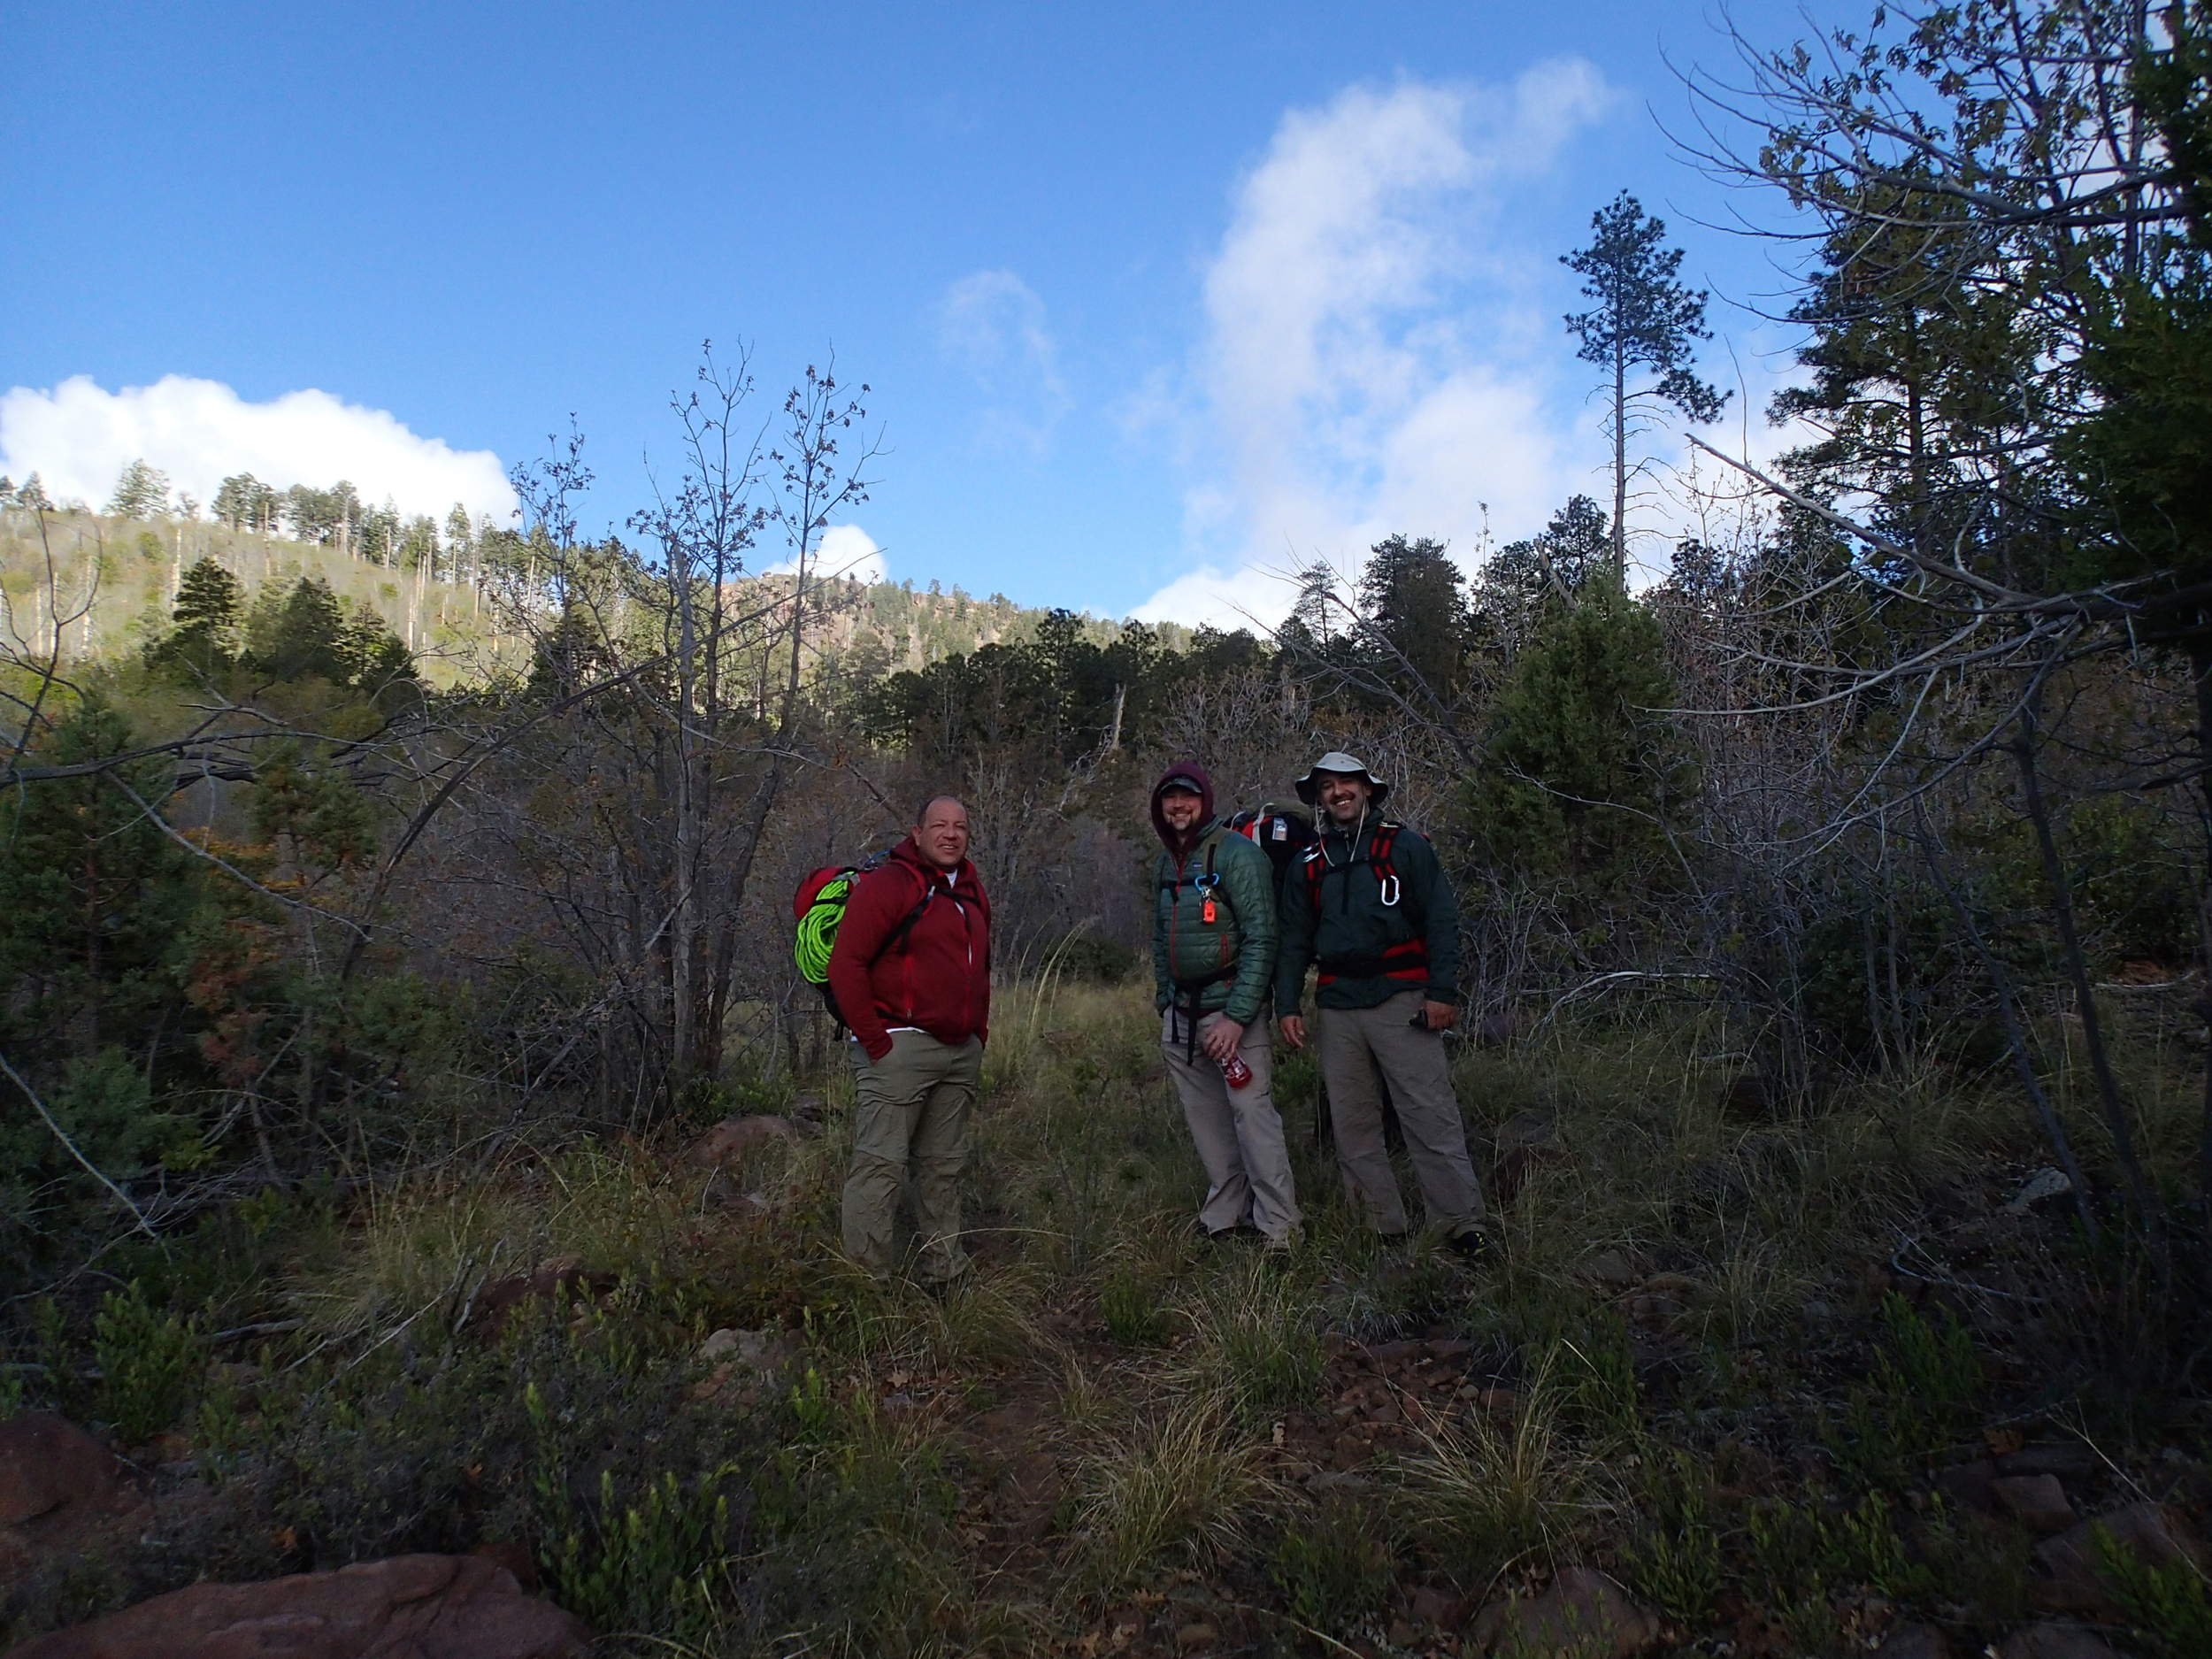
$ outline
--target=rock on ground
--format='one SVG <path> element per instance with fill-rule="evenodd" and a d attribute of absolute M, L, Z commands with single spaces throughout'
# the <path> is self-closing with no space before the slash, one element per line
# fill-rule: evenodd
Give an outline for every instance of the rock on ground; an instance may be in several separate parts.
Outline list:
<path fill-rule="evenodd" d="M 7 1659 L 248 1659 L 248 1655 L 282 1655 L 288 1659 L 586 1659 L 591 1641 L 589 1630 L 573 1616 L 523 1593 L 507 1569 L 481 1557 L 417 1555 L 246 1585 L 197 1584 L 81 1625 L 38 1638 L 14 1649 Z"/>
<path fill-rule="evenodd" d="M 0 1527 L 11 1527 L 72 1506 L 102 1504 L 122 1486 L 125 1473 L 119 1461 L 95 1439 L 62 1418 L 46 1412 L 26 1412 L 0 1424 Z"/>
<path fill-rule="evenodd" d="M 2078 1518 L 2057 1477 L 2047 1473 L 1998 1476 L 1990 1482 L 1991 1493 L 2004 1509 L 2038 1534 L 2047 1535 L 2063 1531 Z"/>
<path fill-rule="evenodd" d="M 1591 1568 L 1563 1568 L 1543 1594 L 1527 1600 L 1502 1599 L 1488 1604 L 1477 1617 L 1471 1636 L 1472 1649 L 1531 1659 L 1558 1654 L 1629 1659 L 1656 1644 L 1661 1636 L 1660 1621 L 1606 1575 Z"/>
<path fill-rule="evenodd" d="M 2174 1510 L 2155 1502 L 2140 1502 L 2080 1523 L 2036 1547 L 2034 1559 L 2050 1574 L 2050 1582 L 2039 1587 L 2039 1604 L 2062 1610 L 2111 1611 L 2112 1599 L 2094 1533 L 2101 1527 L 2108 1531 L 2116 1543 L 2152 1564 L 2163 1567 L 2184 1562 L 2201 1568 L 2205 1552 Z"/>
<path fill-rule="evenodd" d="M 686 1151 L 685 1157 L 690 1163 L 705 1167 L 718 1167 L 741 1160 L 766 1145 L 797 1141 L 800 1131 L 787 1119 L 778 1116 L 758 1115 L 726 1118 L 708 1130 Z"/>
<path fill-rule="evenodd" d="M 1953 1650 L 1948 1640 L 1939 1630 L 1927 1624 L 1908 1624 L 1899 1626 L 1891 1632 L 1875 1652 L 1875 1659 L 1952 1659 Z"/>
<path fill-rule="evenodd" d="M 2023 1628 L 2006 1640 L 1997 1651 L 2001 1659 L 2119 1659 L 2114 1649 L 2094 1633 L 2079 1626 L 2047 1623 Z"/>

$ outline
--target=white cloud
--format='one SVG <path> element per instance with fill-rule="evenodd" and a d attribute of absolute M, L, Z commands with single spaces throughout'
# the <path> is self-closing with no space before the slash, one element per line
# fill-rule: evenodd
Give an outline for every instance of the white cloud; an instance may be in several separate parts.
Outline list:
<path fill-rule="evenodd" d="M 1206 342 L 1190 365 L 1215 466 L 1186 496 L 1186 534 L 1204 565 L 1137 607 L 1139 617 L 1217 621 L 1230 594 L 1270 621 L 1284 613 L 1294 590 L 1270 575 L 1317 557 L 1348 565 L 1392 530 L 1447 538 L 1463 561 L 1474 558 L 1486 519 L 1533 529 L 1574 488 L 1587 488 L 1586 457 L 1567 453 L 1587 418 L 1571 397 L 1562 409 L 1553 380 L 1558 324 L 1545 286 L 1556 279 L 1548 251 L 1510 247 L 1508 196 L 1543 174 L 1567 141 L 1602 115 L 1613 96 L 1589 63 L 1566 58 L 1533 66 L 1506 88 L 1404 83 L 1349 88 L 1323 108 L 1286 112 L 1264 157 L 1236 189 L 1231 224 L 1204 276 Z"/>
<path fill-rule="evenodd" d="M 1056 345 L 1046 325 L 1046 307 L 1038 295 L 1012 271 L 995 269 L 972 273 L 949 286 L 940 308 L 940 343 L 945 357 L 967 372 L 983 396 L 978 435 L 987 448 L 1018 449 L 1036 457 L 1044 453 L 1071 401 L 1058 368 Z"/>
<path fill-rule="evenodd" d="M 86 376 L 73 377 L 49 391 L 17 387 L 0 396 L 0 469 L 19 480 L 35 470 L 50 498 L 104 503 L 127 464 L 140 457 L 170 474 L 173 487 L 208 503 L 225 476 L 245 472 L 280 489 L 299 483 L 322 488 L 345 478 L 371 503 L 391 498 L 403 512 L 443 515 L 457 501 L 503 524 L 516 503 L 497 457 L 488 450 L 456 451 L 440 439 L 419 437 L 388 412 L 349 405 L 320 390 L 296 390 L 263 403 L 248 403 L 223 383 L 171 375 L 150 386 L 107 393 Z"/>
<path fill-rule="evenodd" d="M 809 563 L 810 575 L 823 580 L 852 578 L 868 585 L 889 580 L 887 564 L 877 542 L 864 530 L 853 523 L 830 526 L 822 534 Z M 794 564 L 787 559 L 767 568 L 766 574 L 790 573 Z"/>

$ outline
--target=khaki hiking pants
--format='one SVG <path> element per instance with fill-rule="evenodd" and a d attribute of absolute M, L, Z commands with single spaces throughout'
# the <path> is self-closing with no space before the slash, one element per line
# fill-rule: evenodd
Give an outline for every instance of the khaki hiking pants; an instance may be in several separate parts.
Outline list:
<path fill-rule="evenodd" d="M 979 1079 L 982 1042 L 973 1036 L 957 1046 L 944 1043 L 921 1031 L 892 1033 L 893 1050 L 878 1063 L 861 1054 L 856 1068 L 853 1163 L 842 1194 L 842 1240 L 845 1252 L 872 1275 L 886 1276 L 894 1265 L 895 1219 L 902 1181 L 911 1167 L 916 1224 L 921 1244 L 919 1271 L 924 1279 L 941 1282 L 958 1278 L 970 1265 L 961 1244 L 959 1181 L 969 1158 L 969 1111 Z"/>
<path fill-rule="evenodd" d="M 1420 991 L 1405 991 L 1369 1010 L 1317 1009 L 1317 1053 L 1328 1091 L 1338 1162 L 1348 1200 L 1377 1231 L 1388 1236 L 1405 1233 L 1409 1224 L 1386 1149 L 1379 1075 L 1386 1080 L 1429 1221 L 1455 1234 L 1483 1221 L 1485 1205 L 1471 1161 L 1441 1035 L 1409 1025 L 1425 1001 Z"/>
<path fill-rule="evenodd" d="M 1283 1126 L 1271 1094 L 1271 1051 L 1268 1021 L 1261 1017 L 1247 1026 L 1237 1052 L 1254 1074 L 1244 1089 L 1230 1090 L 1219 1065 L 1199 1050 L 1194 1060 L 1187 1057 L 1187 1030 L 1172 1008 L 1163 1016 L 1163 1053 L 1210 1185 L 1198 1217 L 1209 1233 L 1220 1233 L 1248 1223 L 1271 1241 L 1286 1242 L 1301 1223 Z M 1224 1016 L 1210 1013 L 1200 1019 L 1202 1032 Z"/>

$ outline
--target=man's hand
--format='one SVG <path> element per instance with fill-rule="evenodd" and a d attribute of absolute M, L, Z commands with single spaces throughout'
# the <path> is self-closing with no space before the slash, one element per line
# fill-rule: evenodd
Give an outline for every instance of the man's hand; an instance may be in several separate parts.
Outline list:
<path fill-rule="evenodd" d="M 1425 999 L 1423 1010 L 1426 1029 L 1439 1033 L 1451 1029 L 1456 1022 L 1456 1008 L 1453 1004 Z"/>
<path fill-rule="evenodd" d="M 1283 1017 L 1279 1023 L 1280 1033 L 1287 1048 L 1294 1052 L 1304 1048 L 1306 1035 L 1305 1024 L 1302 1017 L 1294 1014 Z"/>
<path fill-rule="evenodd" d="M 1201 1049 L 1216 1064 L 1225 1064 L 1237 1051 L 1244 1033 L 1245 1026 L 1223 1016 L 1210 1017 L 1202 1025 L 1199 1035 Z"/>

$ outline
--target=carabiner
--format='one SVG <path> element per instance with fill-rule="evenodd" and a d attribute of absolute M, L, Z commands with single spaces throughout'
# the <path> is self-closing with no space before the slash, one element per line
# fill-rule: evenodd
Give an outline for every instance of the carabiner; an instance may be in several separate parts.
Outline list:
<path fill-rule="evenodd" d="M 1401 885 L 1398 878 L 1394 873 L 1380 879 L 1380 903 L 1386 908 L 1397 906 L 1401 895 Z"/>

